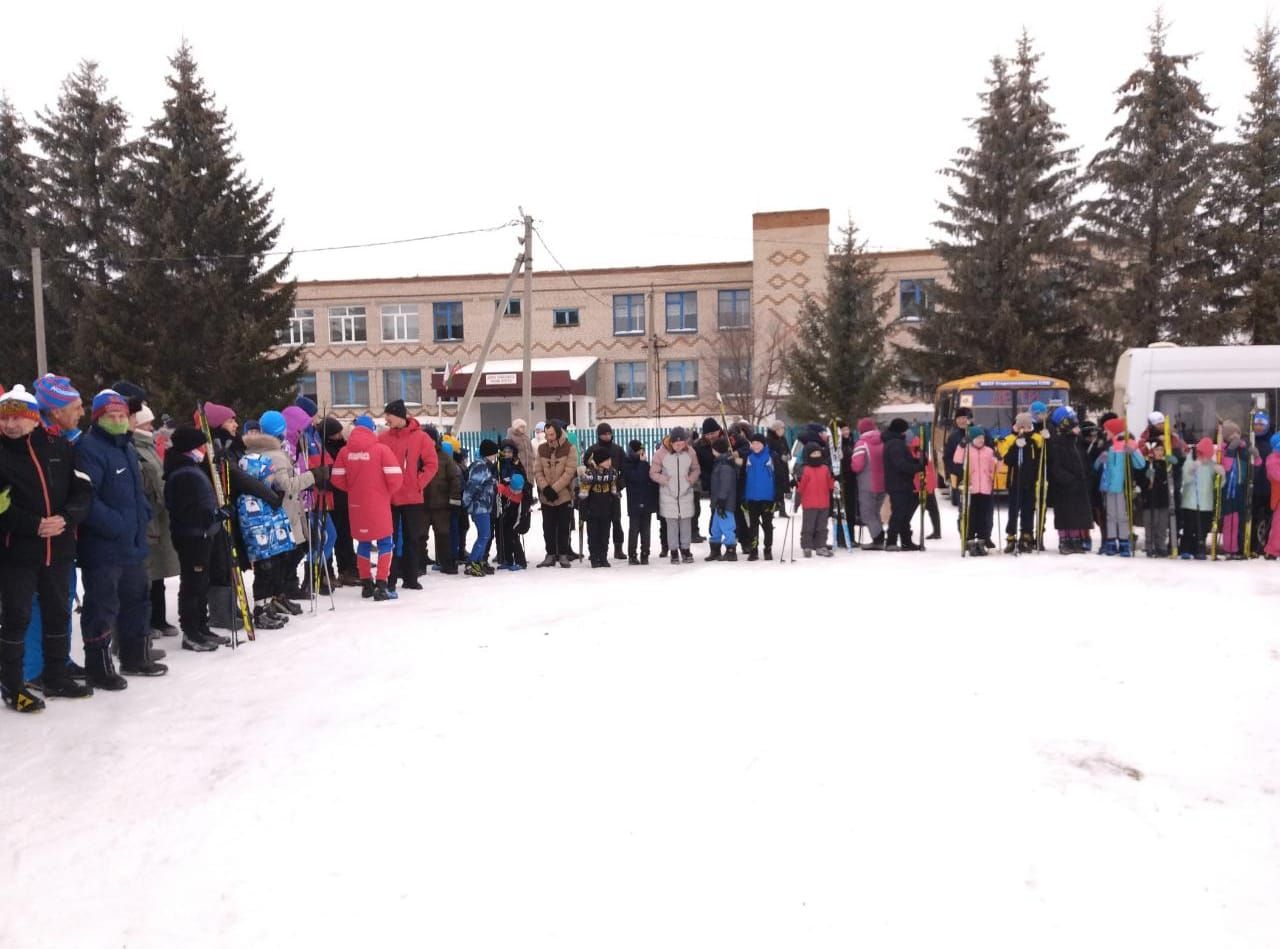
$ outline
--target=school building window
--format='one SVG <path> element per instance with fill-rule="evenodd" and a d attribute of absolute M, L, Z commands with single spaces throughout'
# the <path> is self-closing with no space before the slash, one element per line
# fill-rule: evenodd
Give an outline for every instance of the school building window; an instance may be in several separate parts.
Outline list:
<path fill-rule="evenodd" d="M 666 381 L 666 396 L 671 399 L 698 397 L 698 362 L 694 360 L 672 360 L 665 363 Z"/>
<path fill-rule="evenodd" d="M 459 300 L 433 303 L 434 340 L 438 342 L 445 341 L 463 341 L 463 319 L 462 304 Z"/>
<path fill-rule="evenodd" d="M 749 327 L 751 323 L 751 312 L 750 291 L 746 289 L 733 289 L 718 291 L 717 320 L 718 329 L 737 329 Z"/>
<path fill-rule="evenodd" d="M 740 395 L 749 393 L 751 389 L 751 361 L 749 357 L 720 357 L 718 361 L 718 383 L 721 391 Z"/>
<path fill-rule="evenodd" d="M 335 371 L 331 373 L 332 387 L 332 402 L 335 407 L 365 407 L 369 405 L 369 375 L 367 371 Z"/>
<path fill-rule="evenodd" d="M 903 279 L 899 281 L 899 317 L 901 321 L 912 323 L 919 322 L 928 314 L 932 312 L 935 280 L 927 278 L 922 279 Z"/>
<path fill-rule="evenodd" d="M 521 299 L 517 297 L 512 297 L 509 301 L 506 309 L 503 315 L 511 317 L 520 316 L 522 312 L 521 305 Z M 501 303 L 501 297 L 495 301 L 495 311 Z"/>
<path fill-rule="evenodd" d="M 382 336 L 383 342 L 408 341 L 417 341 L 419 337 L 419 309 L 417 304 L 396 304 L 381 306 Z"/>
<path fill-rule="evenodd" d="M 645 330 L 645 311 L 643 294 L 622 294 L 613 296 L 613 335 L 643 334 Z"/>
<path fill-rule="evenodd" d="M 665 296 L 666 320 L 666 332 L 697 332 L 697 292 L 667 292 Z"/>
<path fill-rule="evenodd" d="M 315 343 L 314 309 L 295 308 L 286 326 L 278 334 L 277 339 L 279 343 L 287 345 L 310 345 Z"/>
<path fill-rule="evenodd" d="M 621 362 L 615 364 L 615 401 L 642 400 L 647 398 L 646 373 L 646 362 Z"/>
<path fill-rule="evenodd" d="M 403 400 L 407 405 L 420 406 L 422 402 L 422 375 L 419 369 L 389 369 L 384 371 L 384 395 L 387 402 L 393 401 L 397 399 Z"/>
<path fill-rule="evenodd" d="M 307 397 L 318 402 L 317 381 L 317 377 L 315 373 L 302 373 L 297 377 L 296 390 L 297 395 Z"/>
<path fill-rule="evenodd" d="M 553 310 L 553 325 L 556 327 L 576 327 L 580 325 L 580 317 L 578 308 L 558 308 Z"/>
<path fill-rule="evenodd" d="M 328 308 L 330 339 L 331 343 L 367 342 L 366 317 L 366 308 L 362 306 L 337 306 Z"/>

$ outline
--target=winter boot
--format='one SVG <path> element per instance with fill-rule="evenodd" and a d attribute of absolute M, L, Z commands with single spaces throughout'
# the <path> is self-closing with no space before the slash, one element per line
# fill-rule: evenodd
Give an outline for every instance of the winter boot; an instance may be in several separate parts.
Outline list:
<path fill-rule="evenodd" d="M 136 637 L 121 640 L 120 672 L 125 675 L 134 675 L 152 677 L 165 675 L 168 670 L 167 666 L 157 662 L 151 657 L 149 641 L 144 637 Z"/>
<path fill-rule="evenodd" d="M 361 579 L 362 594 L 362 598 L 369 599 L 374 597 L 374 581 L 370 578 Z"/>
<path fill-rule="evenodd" d="M 709 545 L 710 549 L 710 553 L 703 560 L 708 562 L 722 560 L 721 551 L 722 549 L 721 544 L 712 543 Z"/>
<path fill-rule="evenodd" d="M 1099 555 L 1114 556 L 1119 553 L 1119 545 L 1117 539 L 1109 538 L 1104 540 L 1099 551 Z"/>
<path fill-rule="evenodd" d="M 669 553 L 669 549 L 665 546 L 662 546 L 658 555 L 660 559 L 668 557 Z"/>
<path fill-rule="evenodd" d="M 86 680 L 87 676 L 86 670 L 69 657 L 66 661 L 66 671 L 68 676 L 73 679 L 81 681 Z"/>
<path fill-rule="evenodd" d="M 694 562 L 694 558 L 690 550 L 686 548 L 680 551 L 681 562 L 685 564 L 691 564 Z"/>
<path fill-rule="evenodd" d="M 1062 555 L 1070 555 L 1078 552 L 1076 548 L 1076 542 L 1074 538 L 1062 538 L 1059 542 L 1059 553 Z"/>
<path fill-rule="evenodd" d="M 286 597 L 278 597 L 273 598 L 272 602 L 278 609 L 283 610 L 289 614 L 295 616 L 302 614 L 303 608 L 296 603 Z"/>
<path fill-rule="evenodd" d="M 230 646 L 232 642 L 231 637 L 221 635 L 215 632 L 206 625 L 200 628 L 200 633 L 203 639 L 218 646 Z"/>
<path fill-rule="evenodd" d="M 103 643 L 86 647 L 86 663 L 87 681 L 96 688 L 112 691 L 124 690 L 129 683 L 115 671 L 107 643 Z"/>
<path fill-rule="evenodd" d="M 6 706 L 18 712 L 27 713 L 39 711 L 45 708 L 45 701 L 34 694 L 24 684 L 20 683 L 0 683 L 0 698 Z"/>
<path fill-rule="evenodd" d="M 739 560 L 736 547 L 732 547 L 723 555 L 722 560 L 726 562 L 735 562 Z"/>
<path fill-rule="evenodd" d="M 69 698 L 85 698 L 93 695 L 93 687 L 85 683 L 78 682 L 65 673 L 65 669 L 50 670 L 46 669 L 45 674 L 41 677 L 43 685 L 42 691 L 46 697 Z"/>
<path fill-rule="evenodd" d="M 1032 553 L 1036 551 L 1036 542 L 1032 534 L 1024 531 L 1020 536 L 1017 549 L 1019 553 Z"/>
<path fill-rule="evenodd" d="M 623 560 L 627 559 L 620 544 L 615 544 L 614 547 L 613 559 L 618 560 Z"/>
<path fill-rule="evenodd" d="M 1128 558 L 1132 556 L 1131 543 L 1128 539 L 1117 540 L 1117 553 L 1119 556 Z"/>
<path fill-rule="evenodd" d="M 918 551 L 923 549 L 921 545 L 915 543 L 912 539 L 910 532 L 906 532 L 901 537 L 900 544 L 902 551 Z"/>
<path fill-rule="evenodd" d="M 646 553 L 641 555 L 640 560 L 640 565 L 649 565 L 649 555 Z"/>
<path fill-rule="evenodd" d="M 217 644 L 206 639 L 202 630 L 183 631 L 182 641 L 181 645 L 184 650 L 199 652 L 208 652 L 216 650 Z"/>
<path fill-rule="evenodd" d="M 1017 537 L 1011 534 L 1006 536 L 1006 543 L 1003 552 L 1006 554 L 1013 554 L 1017 549 Z"/>
<path fill-rule="evenodd" d="M 282 629 L 285 624 L 283 620 L 272 613 L 262 606 L 258 606 L 255 610 L 253 618 L 253 624 L 256 629 L 275 630 Z"/>
<path fill-rule="evenodd" d="M 564 555 L 559 558 L 559 566 L 563 568 L 572 568 L 574 558 L 569 555 Z"/>
<path fill-rule="evenodd" d="M 265 612 L 281 622 L 287 624 L 291 618 L 290 612 L 277 605 L 274 599 L 270 599 L 263 604 L 263 608 Z"/>
<path fill-rule="evenodd" d="M 628 565 L 639 565 L 640 561 L 635 554 L 628 555 Z"/>
<path fill-rule="evenodd" d="M 550 553 L 545 556 L 543 560 L 536 565 L 538 568 L 555 566 L 557 563 L 557 559 L 555 555 Z"/>
<path fill-rule="evenodd" d="M 383 602 L 392 599 L 386 581 L 382 580 L 378 580 L 375 585 L 375 589 L 372 598 L 378 602 Z"/>
<path fill-rule="evenodd" d="M 759 557 L 758 549 L 754 548 L 747 554 L 746 559 L 747 561 L 752 562 L 758 561 Z"/>
<path fill-rule="evenodd" d="M 773 560 L 771 547 L 764 547 L 763 559 L 766 561 L 771 561 Z"/>
<path fill-rule="evenodd" d="M 812 557 L 813 553 L 812 549 L 804 548 L 803 551 L 803 557 L 807 559 Z"/>
<path fill-rule="evenodd" d="M 677 565 L 681 563 L 680 552 L 676 549 L 672 549 L 670 552 L 670 560 L 673 565 Z"/>
<path fill-rule="evenodd" d="M 885 538 L 883 533 L 877 535 L 867 544 L 863 545 L 862 549 L 868 551 L 885 551 Z"/>

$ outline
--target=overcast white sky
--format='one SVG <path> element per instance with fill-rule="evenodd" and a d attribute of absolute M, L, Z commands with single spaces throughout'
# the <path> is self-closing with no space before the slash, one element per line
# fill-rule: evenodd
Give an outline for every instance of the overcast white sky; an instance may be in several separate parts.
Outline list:
<path fill-rule="evenodd" d="M 233 122 L 249 173 L 274 188 L 284 247 L 303 248 L 393 239 L 495 225 L 516 217 L 519 204 L 534 214 L 552 250 L 568 268 L 749 259 L 751 215 L 753 211 L 830 207 L 835 224 L 851 214 L 873 248 L 902 249 L 927 245 L 945 182 L 937 173 L 970 137 L 967 127 L 994 53 L 1010 54 L 1024 25 L 1037 42 L 1053 105 L 1086 159 L 1113 125 L 1114 90 L 1142 60 L 1155 5 L 1118 0 L 1031 4 L 1021 0 L 853 4 L 799 0 L 762 4 L 686 2 L 469 4 L 247 4 L 103 3 L 66 0 L 55 5 L 7 3 L 3 18 L 10 41 L 0 68 L 0 86 L 27 117 L 55 102 L 60 82 L 82 57 L 96 60 L 137 126 L 147 123 L 161 106 L 168 55 L 187 36 L 207 82 Z M 1165 0 L 1173 51 L 1200 54 L 1194 70 L 1225 128 L 1233 130 L 1250 82 L 1243 54 L 1270 8 L 1260 0 Z M 507 271 L 518 249 L 512 231 L 394 247 L 296 256 L 293 273 L 302 279 Z M 553 267 L 544 253 L 534 267 Z"/>

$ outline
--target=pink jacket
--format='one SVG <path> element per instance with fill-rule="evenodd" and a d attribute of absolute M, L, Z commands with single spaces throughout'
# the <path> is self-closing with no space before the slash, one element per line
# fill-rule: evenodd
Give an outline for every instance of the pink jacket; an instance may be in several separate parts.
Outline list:
<path fill-rule="evenodd" d="M 871 490 L 876 493 L 885 492 L 884 473 L 883 446 L 880 432 L 874 429 L 863 434 L 859 439 L 851 455 L 850 466 L 853 472 L 861 478 L 864 471 L 869 470 Z"/>
<path fill-rule="evenodd" d="M 1273 451 L 1266 457 L 1266 474 L 1271 483 L 1270 508 L 1274 511 L 1280 503 L 1280 453 Z"/>
<path fill-rule="evenodd" d="M 970 494 L 987 495 L 993 494 L 996 465 L 995 453 L 991 447 L 985 445 L 981 448 L 962 445 L 957 446 L 953 459 L 955 465 L 964 465 L 965 451 L 969 451 L 968 472 Z"/>

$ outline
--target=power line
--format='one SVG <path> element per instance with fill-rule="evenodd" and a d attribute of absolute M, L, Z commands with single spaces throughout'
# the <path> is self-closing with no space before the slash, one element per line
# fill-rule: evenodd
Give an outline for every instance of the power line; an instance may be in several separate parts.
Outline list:
<path fill-rule="evenodd" d="M 612 303 L 608 303 L 581 284 L 574 275 L 562 263 L 550 249 L 536 224 L 533 229 L 542 247 L 564 274 L 569 278 L 576 288 L 601 305 L 612 310 Z"/>

